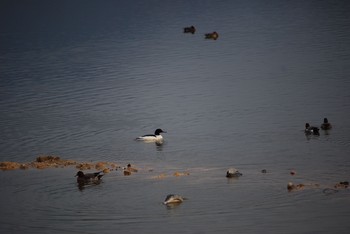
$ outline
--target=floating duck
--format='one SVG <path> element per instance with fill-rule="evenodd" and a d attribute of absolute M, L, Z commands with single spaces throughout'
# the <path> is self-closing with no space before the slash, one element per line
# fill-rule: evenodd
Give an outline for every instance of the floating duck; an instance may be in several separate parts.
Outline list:
<path fill-rule="evenodd" d="M 87 183 L 92 181 L 96 181 L 100 180 L 103 175 L 101 175 L 99 174 L 103 172 L 102 171 L 93 173 L 89 173 L 85 174 L 81 171 L 78 171 L 76 175 L 74 176 L 77 176 L 77 182 L 80 183 Z"/>
<path fill-rule="evenodd" d="M 219 35 L 215 30 L 214 32 L 205 34 L 205 39 L 210 39 L 217 40 L 219 36 Z"/>
<path fill-rule="evenodd" d="M 327 118 L 324 118 L 324 121 L 321 125 L 321 129 L 326 130 L 328 130 L 332 128 L 332 127 L 331 123 L 329 123 Z"/>
<path fill-rule="evenodd" d="M 165 205 L 177 203 L 181 203 L 186 199 L 182 197 L 182 196 L 174 194 L 170 194 L 164 199 L 166 200 L 162 203 Z"/>
<path fill-rule="evenodd" d="M 305 134 L 308 135 L 320 135 L 319 132 L 319 128 L 312 126 L 311 127 L 309 123 L 306 123 L 305 126 Z"/>
<path fill-rule="evenodd" d="M 239 177 L 242 176 L 242 172 L 241 174 L 237 169 L 233 168 L 231 168 L 227 170 L 226 175 L 227 178 Z"/>
<path fill-rule="evenodd" d="M 138 170 L 137 169 L 132 167 L 131 164 L 128 164 L 127 166 L 127 170 L 129 170 L 131 172 L 138 172 Z"/>
<path fill-rule="evenodd" d="M 194 26 L 193 25 L 189 27 L 185 27 L 184 29 L 184 33 L 190 33 L 194 34 L 196 30 Z"/>
<path fill-rule="evenodd" d="M 142 141 L 153 142 L 162 141 L 163 139 L 162 135 L 160 134 L 162 133 L 166 133 L 166 131 L 164 131 L 161 129 L 156 129 L 154 134 L 150 134 L 141 136 L 136 138 L 136 140 Z"/>
<path fill-rule="evenodd" d="M 130 173 L 137 172 L 139 171 L 137 169 L 132 167 L 131 164 L 128 164 L 126 168 L 125 167 L 123 172 L 125 176 L 128 176 L 132 174 Z"/>

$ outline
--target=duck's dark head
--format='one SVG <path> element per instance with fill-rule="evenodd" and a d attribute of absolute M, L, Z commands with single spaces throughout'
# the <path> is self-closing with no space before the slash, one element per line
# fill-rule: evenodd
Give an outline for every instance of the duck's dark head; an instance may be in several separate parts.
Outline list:
<path fill-rule="evenodd" d="M 84 173 L 82 171 L 78 171 L 76 175 L 74 175 L 80 177 L 78 178 L 84 177 Z"/>
<path fill-rule="evenodd" d="M 160 133 L 166 133 L 166 131 L 164 131 L 161 129 L 156 129 L 155 131 L 155 135 L 160 135 Z"/>
<path fill-rule="evenodd" d="M 306 123 L 305 126 L 306 129 L 310 127 L 310 124 L 308 123 Z"/>
<path fill-rule="evenodd" d="M 328 119 L 326 118 L 324 118 L 324 123 L 328 123 Z"/>

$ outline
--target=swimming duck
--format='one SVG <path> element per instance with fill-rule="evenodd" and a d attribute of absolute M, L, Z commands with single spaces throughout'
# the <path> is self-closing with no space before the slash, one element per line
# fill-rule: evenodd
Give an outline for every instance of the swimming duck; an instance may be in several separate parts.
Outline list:
<path fill-rule="evenodd" d="M 130 165 L 132 164 L 128 164 L 127 166 L 127 170 L 129 170 L 131 172 L 137 172 L 139 171 L 135 168 Z"/>
<path fill-rule="evenodd" d="M 319 128 L 312 126 L 311 127 L 309 123 L 306 123 L 305 126 L 305 134 L 308 135 L 320 135 L 319 132 Z"/>
<path fill-rule="evenodd" d="M 89 173 L 85 174 L 81 171 L 78 171 L 76 175 L 74 176 L 77 176 L 77 182 L 80 183 L 84 183 L 92 181 L 96 181 L 100 180 L 103 175 L 101 175 L 99 174 L 103 171 L 93 173 Z"/>
<path fill-rule="evenodd" d="M 167 205 L 167 204 L 180 203 L 184 201 L 184 198 L 182 196 L 174 194 L 170 194 L 165 198 L 165 202 L 164 200 L 163 204 Z"/>
<path fill-rule="evenodd" d="M 217 40 L 219 36 L 219 35 L 215 30 L 214 32 L 205 34 L 205 39 L 210 39 Z"/>
<path fill-rule="evenodd" d="M 141 136 L 136 138 L 136 140 L 145 141 L 153 142 L 158 141 L 162 141 L 163 139 L 162 135 L 159 134 L 162 133 L 166 133 L 166 131 L 164 131 L 161 129 L 156 129 L 154 134 L 150 134 Z"/>
<path fill-rule="evenodd" d="M 137 169 L 132 167 L 131 164 L 128 164 L 126 168 L 124 168 L 123 172 L 125 176 L 128 176 L 132 174 L 130 173 L 137 172 L 139 171 Z"/>
<path fill-rule="evenodd" d="M 233 168 L 229 168 L 226 173 L 226 176 L 227 178 L 238 177 L 242 176 L 242 172 L 241 174 L 237 169 Z"/>
<path fill-rule="evenodd" d="M 324 118 L 324 121 L 322 125 L 321 124 L 321 129 L 326 130 L 328 130 L 332 128 L 332 125 L 329 123 L 327 118 Z"/>
<path fill-rule="evenodd" d="M 185 27 L 184 29 L 184 33 L 190 33 L 194 34 L 196 30 L 194 26 L 190 26 L 192 27 Z"/>

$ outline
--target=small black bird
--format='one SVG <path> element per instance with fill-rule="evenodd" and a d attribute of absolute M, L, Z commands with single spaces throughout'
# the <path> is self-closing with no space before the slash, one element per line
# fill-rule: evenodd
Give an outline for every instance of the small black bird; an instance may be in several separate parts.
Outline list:
<path fill-rule="evenodd" d="M 190 26 L 192 27 L 185 27 L 184 29 L 184 33 L 190 33 L 194 34 L 196 30 L 194 26 Z"/>
<path fill-rule="evenodd" d="M 319 132 L 319 128 L 312 126 L 311 127 L 309 123 L 306 123 L 305 126 L 305 134 L 308 135 L 320 135 Z"/>

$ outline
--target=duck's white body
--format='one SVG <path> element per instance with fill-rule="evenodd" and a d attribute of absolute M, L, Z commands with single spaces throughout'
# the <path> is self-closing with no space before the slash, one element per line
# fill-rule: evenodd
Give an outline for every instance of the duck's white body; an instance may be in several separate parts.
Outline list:
<path fill-rule="evenodd" d="M 136 140 L 150 142 L 155 142 L 162 141 L 163 139 L 162 135 L 160 135 L 160 133 L 164 133 L 166 132 L 161 129 L 157 129 L 154 134 L 150 134 L 141 136 L 136 138 Z"/>
<path fill-rule="evenodd" d="M 141 136 L 137 138 L 136 139 L 136 140 L 145 141 L 151 141 L 149 142 L 158 141 L 164 140 L 162 139 L 164 138 L 160 135 L 143 135 L 145 136 Z"/>

